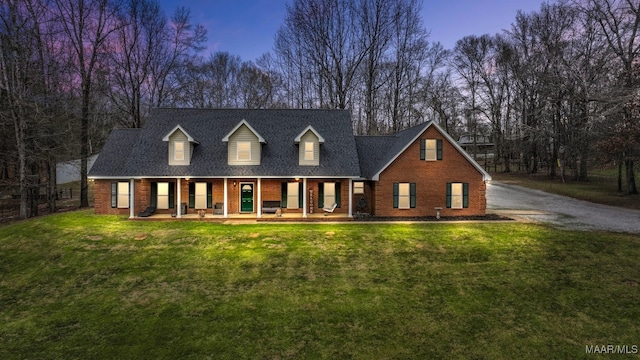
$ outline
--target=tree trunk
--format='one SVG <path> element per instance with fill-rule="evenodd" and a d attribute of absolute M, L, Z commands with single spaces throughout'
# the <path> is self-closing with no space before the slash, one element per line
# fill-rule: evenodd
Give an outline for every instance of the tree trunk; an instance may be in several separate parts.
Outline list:
<path fill-rule="evenodd" d="M 87 173 L 88 171 L 87 160 L 90 154 L 88 154 L 88 138 L 90 95 L 90 80 L 86 80 L 83 89 L 82 109 L 81 118 L 81 149 L 80 153 L 81 159 L 81 172 L 80 195 L 80 207 L 84 208 L 89 206 L 88 197 L 88 188 Z"/>
<path fill-rule="evenodd" d="M 50 156 L 47 162 L 48 175 L 47 194 L 47 198 L 48 208 L 50 213 L 54 213 L 56 210 L 56 202 L 57 182 L 56 175 L 57 177 L 56 170 L 56 161 L 54 157 Z"/>
<path fill-rule="evenodd" d="M 618 162 L 618 169 L 617 186 L 617 190 L 620 194 L 622 191 L 622 173 L 623 161 L 623 156 L 620 156 L 620 158 Z"/>
<path fill-rule="evenodd" d="M 627 190 L 627 194 L 638 194 L 638 193 L 635 181 L 634 172 L 634 161 L 631 159 L 627 159 L 625 162 L 626 168 Z"/>

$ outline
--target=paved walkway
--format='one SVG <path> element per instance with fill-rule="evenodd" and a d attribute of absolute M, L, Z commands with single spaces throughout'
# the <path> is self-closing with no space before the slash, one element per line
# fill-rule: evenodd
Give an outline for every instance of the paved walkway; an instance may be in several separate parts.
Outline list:
<path fill-rule="evenodd" d="M 548 222 L 557 227 L 578 230 L 599 230 L 619 232 L 636 233 L 640 234 L 640 211 L 597 204 L 526 188 L 519 186 L 493 181 L 487 185 L 487 205 L 489 212 L 501 213 L 507 216 L 517 217 L 534 221 Z"/>

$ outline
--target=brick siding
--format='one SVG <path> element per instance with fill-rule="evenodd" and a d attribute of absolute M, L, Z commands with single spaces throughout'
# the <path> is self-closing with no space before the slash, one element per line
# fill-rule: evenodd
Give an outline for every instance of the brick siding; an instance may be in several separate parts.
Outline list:
<path fill-rule="evenodd" d="M 486 187 L 481 173 L 450 143 L 446 139 L 435 127 L 430 127 L 400 155 L 397 159 L 380 174 L 379 181 L 373 184 L 374 199 L 373 209 L 375 216 L 432 216 L 436 214 L 435 207 L 442 207 L 441 216 L 450 216 L 484 215 L 486 211 Z M 416 207 L 411 209 L 397 209 L 393 207 L 393 185 L 397 182 L 416 182 Z M 446 209 L 446 184 L 449 182 L 469 183 L 469 207 L 464 209 Z M 426 161 L 420 159 L 420 139 L 443 139 L 443 160 L 437 161 Z"/>

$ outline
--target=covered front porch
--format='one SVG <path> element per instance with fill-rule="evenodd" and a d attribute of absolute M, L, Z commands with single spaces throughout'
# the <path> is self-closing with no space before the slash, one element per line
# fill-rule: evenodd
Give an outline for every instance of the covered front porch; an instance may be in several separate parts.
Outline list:
<path fill-rule="evenodd" d="M 280 221 L 291 221 L 308 219 L 316 221 L 327 220 L 352 219 L 354 206 L 353 196 L 353 178 L 307 178 L 303 177 L 283 178 L 244 178 L 180 177 L 178 178 L 151 178 L 130 180 L 129 213 L 131 219 L 158 219 L 218 220 L 222 219 Z"/>

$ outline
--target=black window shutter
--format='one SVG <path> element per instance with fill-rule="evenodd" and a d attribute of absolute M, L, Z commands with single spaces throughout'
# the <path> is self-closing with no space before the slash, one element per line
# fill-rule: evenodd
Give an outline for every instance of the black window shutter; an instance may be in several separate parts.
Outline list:
<path fill-rule="evenodd" d="M 286 208 L 287 206 L 287 189 L 288 183 L 286 182 L 282 182 L 281 185 L 281 206 L 282 208 Z"/>
<path fill-rule="evenodd" d="M 318 204 L 319 208 L 323 208 L 324 206 L 324 183 L 321 182 L 317 185 L 319 186 L 318 195 Z"/>
<path fill-rule="evenodd" d="M 153 182 L 151 183 L 150 202 L 150 206 L 155 207 L 157 207 L 157 182 Z"/>
<path fill-rule="evenodd" d="M 212 199 L 213 185 L 211 182 L 207 182 L 207 187 L 206 185 L 207 191 L 207 208 L 212 208 L 213 206 Z"/>
<path fill-rule="evenodd" d="M 452 198 L 451 192 L 452 194 L 452 183 L 447 183 L 446 186 L 446 208 L 451 208 L 451 203 L 452 201 L 451 196 Z"/>
<path fill-rule="evenodd" d="M 116 208 L 117 206 L 117 191 L 118 183 L 116 182 L 112 182 L 111 185 L 111 206 L 112 208 Z"/>
<path fill-rule="evenodd" d="M 175 198 L 174 200 L 175 192 L 175 183 L 169 183 L 169 208 L 175 208 Z"/>
<path fill-rule="evenodd" d="M 399 198 L 399 183 L 393 183 L 393 206 L 394 208 L 398 208 Z"/>
<path fill-rule="evenodd" d="M 463 208 L 468 208 L 469 206 L 469 184 L 467 183 L 463 183 Z"/>
<path fill-rule="evenodd" d="M 335 185 L 335 202 L 337 203 L 337 207 L 340 208 L 341 206 L 341 184 L 340 182 L 336 182 Z"/>
<path fill-rule="evenodd" d="M 420 160 L 425 160 L 426 156 L 426 140 L 424 139 L 420 139 Z"/>
<path fill-rule="evenodd" d="M 442 160 L 443 158 L 443 141 L 442 139 L 438 139 L 436 140 L 437 146 L 437 160 Z"/>
<path fill-rule="evenodd" d="M 299 188 L 298 203 L 299 208 L 303 208 L 303 202 L 304 190 L 303 183 L 302 180 L 299 184 Z"/>
<path fill-rule="evenodd" d="M 194 182 L 190 182 L 189 185 L 189 208 L 195 208 L 195 184 Z"/>
<path fill-rule="evenodd" d="M 415 208 L 416 206 L 416 183 L 410 183 L 410 208 Z"/>

